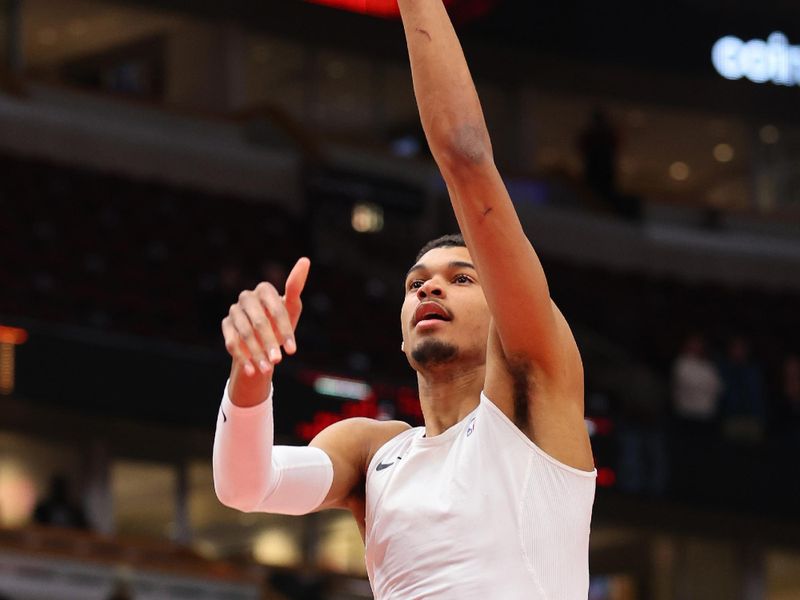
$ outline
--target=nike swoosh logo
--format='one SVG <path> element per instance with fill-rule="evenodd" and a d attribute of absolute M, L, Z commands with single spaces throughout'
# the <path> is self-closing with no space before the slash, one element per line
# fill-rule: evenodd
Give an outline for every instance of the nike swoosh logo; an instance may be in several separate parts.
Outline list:
<path fill-rule="evenodd" d="M 377 466 L 376 471 L 380 471 L 385 469 L 395 464 L 395 462 L 388 463 L 384 463 L 382 462 Z M 397 460 L 401 460 L 402 457 L 397 457 Z"/>
<path fill-rule="evenodd" d="M 224 412 L 225 411 L 221 409 L 221 412 L 223 417 L 223 421 L 224 423 L 227 422 L 227 417 Z"/>

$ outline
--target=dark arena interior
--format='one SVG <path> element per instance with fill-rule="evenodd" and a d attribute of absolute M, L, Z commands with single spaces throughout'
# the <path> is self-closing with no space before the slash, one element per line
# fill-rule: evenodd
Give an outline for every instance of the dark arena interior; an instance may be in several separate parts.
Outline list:
<path fill-rule="evenodd" d="M 231 364 L 219 326 L 240 293 L 266 280 L 282 292 L 288 273 L 301 255 L 312 261 L 296 335 L 298 352 L 275 368 L 275 440 L 280 445 L 304 445 L 327 426 L 352 416 L 423 424 L 415 374 L 400 349 L 403 278 L 425 242 L 459 228 L 421 125 L 397 0 L 1 0 L 0 16 L 0 600 L 262 599 L 351 600 L 373 598 L 359 529 L 350 515 L 336 509 L 300 516 L 240 512 L 222 505 L 215 494 L 211 459 L 217 413 Z M 445 0 L 480 95 L 496 162 L 524 230 L 544 266 L 551 296 L 569 322 L 583 360 L 585 417 L 597 471 L 589 550 L 589 600 L 796 600 L 800 598 L 800 61 L 800 4 L 781 0 L 572 3 L 532 0 Z"/>

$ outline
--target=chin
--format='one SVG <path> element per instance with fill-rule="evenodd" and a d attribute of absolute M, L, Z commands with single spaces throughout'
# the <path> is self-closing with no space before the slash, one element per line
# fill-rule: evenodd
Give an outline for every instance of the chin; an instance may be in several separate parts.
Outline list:
<path fill-rule="evenodd" d="M 423 368 L 426 367 L 445 364 L 456 360 L 459 354 L 458 348 L 455 344 L 437 337 L 430 336 L 417 343 L 411 353 L 411 357 L 416 364 Z"/>

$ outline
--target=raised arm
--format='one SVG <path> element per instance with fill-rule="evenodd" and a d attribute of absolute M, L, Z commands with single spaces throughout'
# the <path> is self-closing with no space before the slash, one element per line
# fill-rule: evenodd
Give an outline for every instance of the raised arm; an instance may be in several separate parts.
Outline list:
<path fill-rule="evenodd" d="M 536 404 L 538 440 L 548 450 L 575 465 L 591 468 L 591 455 L 583 419 L 583 374 L 580 356 L 572 334 L 562 315 L 551 301 L 547 282 L 539 259 L 523 231 L 514 207 L 494 162 L 491 142 L 477 93 L 461 47 L 442 0 L 399 0 L 410 58 L 415 92 L 422 123 L 431 150 L 445 180 L 456 217 L 474 263 L 493 319 L 492 334 L 497 336 L 506 368 L 512 365 L 533 380 L 536 398 L 529 392 L 529 404 Z M 491 341 L 487 359 L 487 395 L 494 384 Z M 569 439 L 562 443 L 565 430 Z"/>

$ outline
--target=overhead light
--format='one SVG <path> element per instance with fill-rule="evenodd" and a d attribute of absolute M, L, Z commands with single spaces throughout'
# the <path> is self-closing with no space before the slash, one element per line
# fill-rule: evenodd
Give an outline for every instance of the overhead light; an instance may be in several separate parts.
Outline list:
<path fill-rule="evenodd" d="M 691 171 L 689 166 L 684 162 L 680 161 L 676 161 L 670 165 L 669 170 L 670 177 L 677 181 L 684 181 L 688 179 L 690 175 Z"/>
<path fill-rule="evenodd" d="M 715 159 L 719 162 L 723 163 L 727 163 L 733 160 L 735 153 L 733 148 L 730 144 L 724 143 L 720 143 L 715 146 L 713 150 L 713 155 Z"/>
<path fill-rule="evenodd" d="M 384 226 L 384 215 L 383 208 L 379 205 L 371 203 L 361 202 L 363 203 L 356 203 L 353 207 L 351 220 L 351 224 L 354 230 L 360 233 L 373 233 L 380 232 Z"/>

